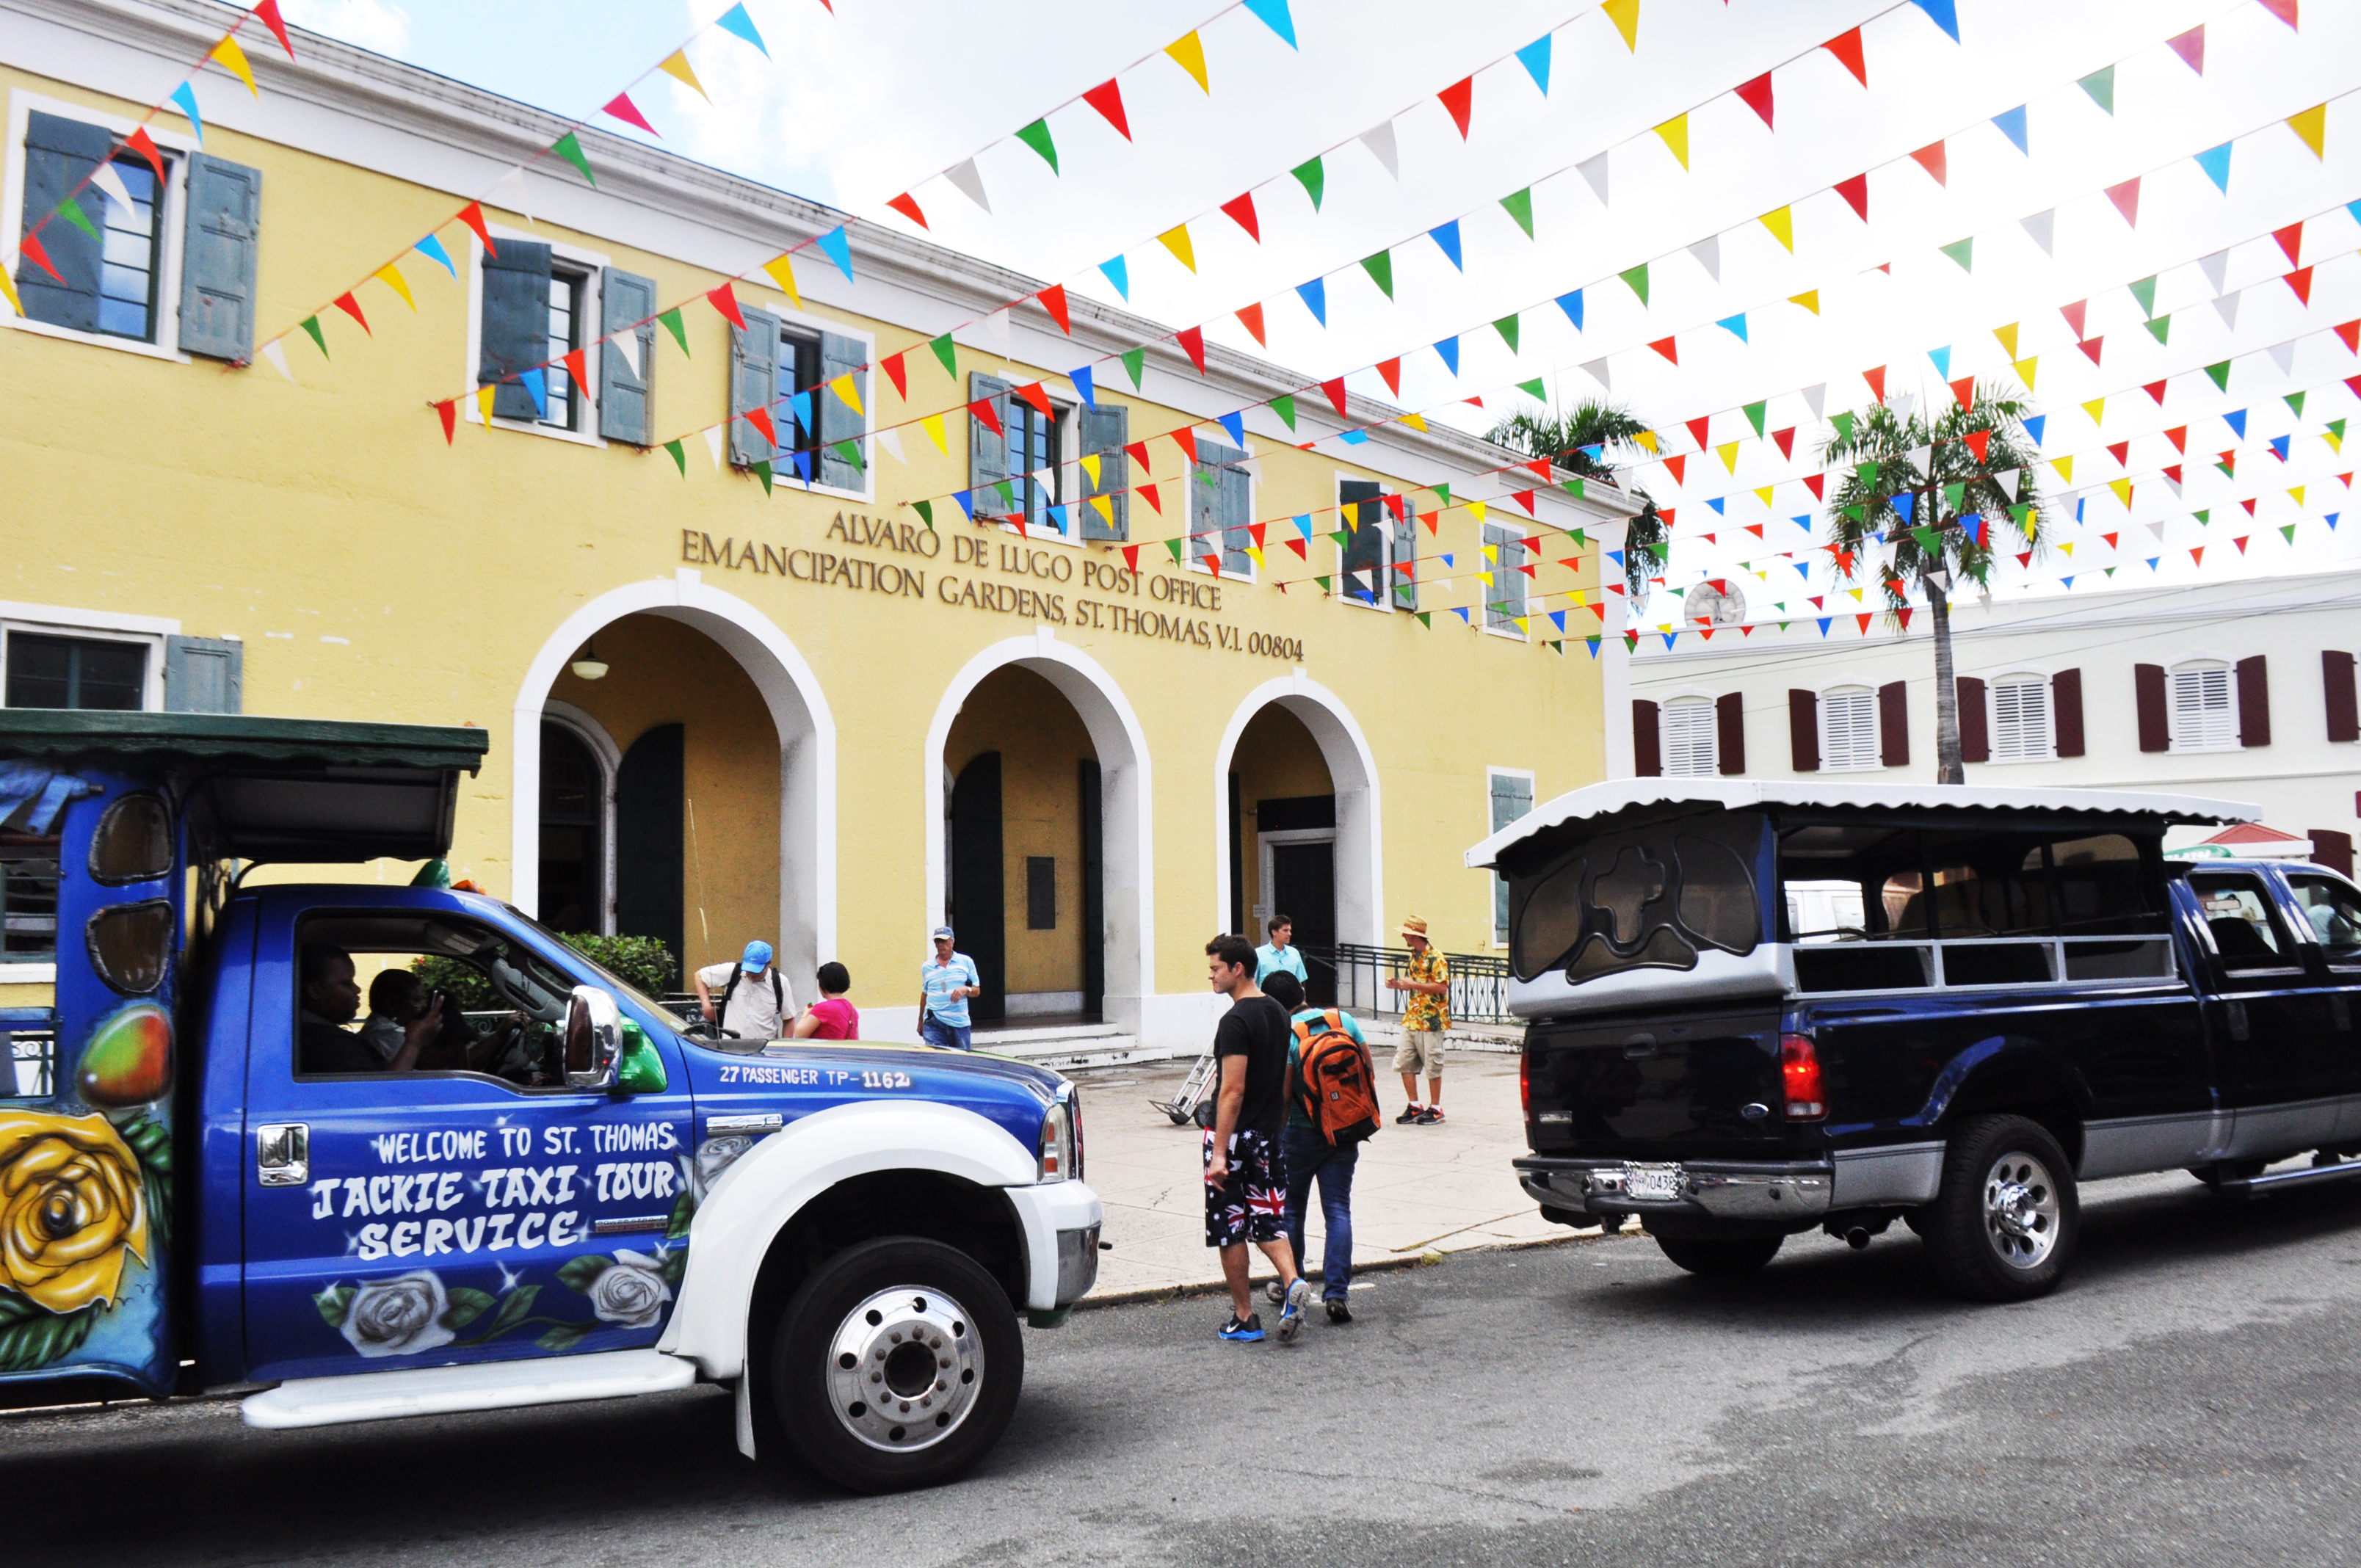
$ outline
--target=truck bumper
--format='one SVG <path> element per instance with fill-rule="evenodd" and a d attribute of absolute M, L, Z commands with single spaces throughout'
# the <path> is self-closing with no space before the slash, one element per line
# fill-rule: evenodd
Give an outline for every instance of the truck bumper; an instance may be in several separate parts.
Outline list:
<path fill-rule="evenodd" d="M 1038 1316 L 1060 1312 L 1086 1294 L 1095 1282 L 1104 1220 L 1104 1206 L 1093 1190 L 1078 1179 L 1003 1189 L 1022 1223 L 1025 1234 L 1028 1287 L 1025 1307 Z"/>
<path fill-rule="evenodd" d="M 1705 1234 L 1721 1228 L 1763 1231 L 1806 1229 L 1828 1211 L 1834 1169 L 1825 1163 L 1709 1161 L 1679 1162 L 1678 1193 L 1671 1198 L 1635 1198 L 1630 1191 L 1625 1160 L 1526 1156 L 1514 1162 L 1524 1190 L 1545 1208 L 1593 1217 L 1635 1213 L 1653 1225 L 1662 1219 Z"/>

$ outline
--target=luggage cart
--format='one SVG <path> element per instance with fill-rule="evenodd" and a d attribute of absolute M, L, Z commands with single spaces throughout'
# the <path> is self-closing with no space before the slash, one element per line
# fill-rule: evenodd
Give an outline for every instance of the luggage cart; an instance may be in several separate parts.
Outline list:
<path fill-rule="evenodd" d="M 1193 1120 L 1198 1108 L 1210 1093 L 1217 1081 L 1218 1070 L 1217 1058 L 1209 1048 L 1193 1065 L 1180 1090 L 1170 1102 L 1149 1102 L 1152 1107 L 1166 1114 L 1174 1125 L 1184 1125 Z"/>

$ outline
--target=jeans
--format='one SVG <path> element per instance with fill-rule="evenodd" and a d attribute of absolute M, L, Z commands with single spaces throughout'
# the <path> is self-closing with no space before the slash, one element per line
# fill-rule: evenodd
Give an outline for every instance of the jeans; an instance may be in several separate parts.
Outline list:
<path fill-rule="evenodd" d="M 971 1025 L 950 1025 L 928 1014 L 920 1025 L 921 1042 L 941 1047 L 972 1050 Z"/>
<path fill-rule="evenodd" d="M 1290 1124 L 1285 1128 L 1283 1146 L 1289 1181 L 1284 1226 L 1299 1270 L 1308 1272 L 1304 1253 L 1304 1223 L 1313 1180 L 1317 1177 L 1325 1233 L 1322 1263 L 1323 1299 L 1345 1301 L 1351 1281 L 1353 1237 L 1350 1204 L 1352 1180 L 1359 1147 L 1357 1144 L 1331 1146 L 1317 1129 Z"/>

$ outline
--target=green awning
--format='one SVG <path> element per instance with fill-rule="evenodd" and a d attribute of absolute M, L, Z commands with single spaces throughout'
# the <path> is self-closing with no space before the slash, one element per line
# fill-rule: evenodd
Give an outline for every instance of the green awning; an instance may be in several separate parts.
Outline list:
<path fill-rule="evenodd" d="M 154 761 L 180 758 L 200 762 L 263 764 L 282 767 L 389 767 L 478 772 L 491 739 L 482 729 L 232 715 L 11 708 L 0 710 L 0 758 L 62 760 L 76 757 L 140 758 Z"/>

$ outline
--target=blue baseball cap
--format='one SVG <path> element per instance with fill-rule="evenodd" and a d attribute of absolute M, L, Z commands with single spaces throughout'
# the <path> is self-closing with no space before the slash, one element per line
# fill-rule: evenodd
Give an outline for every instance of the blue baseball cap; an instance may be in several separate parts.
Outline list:
<path fill-rule="evenodd" d="M 774 957 L 774 950 L 769 943 L 758 939 L 748 942 L 742 955 L 741 967 L 749 971 L 759 971 L 770 966 Z"/>

